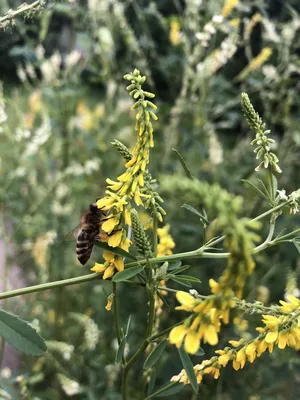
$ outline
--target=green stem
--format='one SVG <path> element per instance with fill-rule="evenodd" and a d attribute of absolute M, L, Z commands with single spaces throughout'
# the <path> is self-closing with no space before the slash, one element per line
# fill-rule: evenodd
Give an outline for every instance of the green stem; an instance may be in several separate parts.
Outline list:
<path fill-rule="evenodd" d="M 157 252 L 158 238 L 157 234 L 158 222 L 156 217 L 154 214 L 153 219 L 153 252 L 155 257 L 157 256 Z"/>
<path fill-rule="evenodd" d="M 118 342 L 119 345 L 121 341 L 120 327 L 119 324 L 118 311 L 118 307 L 117 290 L 117 286 L 115 282 L 113 282 L 113 307 L 114 321 L 116 334 Z"/>
<path fill-rule="evenodd" d="M 125 400 L 127 399 L 127 391 L 128 375 L 130 370 L 132 366 L 144 352 L 150 343 L 149 338 L 151 335 L 153 328 L 154 319 L 155 313 L 155 305 L 154 286 L 151 285 L 151 282 L 148 282 L 147 289 L 148 296 L 149 302 L 149 310 L 148 323 L 147 327 L 144 341 L 136 352 L 129 360 L 126 364 L 123 370 L 122 385 L 122 399 Z M 150 270 L 150 278 L 152 281 L 152 270 L 151 261 L 147 260 Z"/>

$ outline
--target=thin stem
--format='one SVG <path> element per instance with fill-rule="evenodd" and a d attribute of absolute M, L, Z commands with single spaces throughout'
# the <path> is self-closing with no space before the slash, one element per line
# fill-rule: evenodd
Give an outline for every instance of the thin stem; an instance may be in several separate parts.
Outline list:
<path fill-rule="evenodd" d="M 45 4 L 46 3 L 45 0 L 37 0 L 31 4 L 19 7 L 17 10 L 12 10 L 11 13 L 7 13 L 2 17 L 0 19 L 0 23 L 4 23 L 3 22 L 8 20 L 12 20 L 17 16 L 26 12 L 29 12 L 35 8 Z"/>
<path fill-rule="evenodd" d="M 127 399 L 127 385 L 128 375 L 130 370 L 132 366 L 137 360 L 144 352 L 148 346 L 150 342 L 149 341 L 149 337 L 151 336 L 153 328 L 155 311 L 155 300 L 154 291 L 155 289 L 153 285 L 151 285 L 152 277 L 152 266 L 150 260 L 146 260 L 150 270 L 150 281 L 147 285 L 147 290 L 149 302 L 149 310 L 148 323 L 145 335 L 145 339 L 136 352 L 129 360 L 126 364 L 123 370 L 122 385 L 122 399 L 125 400 Z"/>
<path fill-rule="evenodd" d="M 153 219 L 153 251 L 155 258 L 157 255 L 157 250 L 158 238 L 157 234 L 158 222 L 156 217 L 154 214 Z"/>
<path fill-rule="evenodd" d="M 113 282 L 113 309 L 115 328 L 116 334 L 118 342 L 119 345 L 121 341 L 121 338 L 119 322 L 118 313 L 119 315 L 118 308 L 117 290 L 117 286 L 115 282 Z"/>

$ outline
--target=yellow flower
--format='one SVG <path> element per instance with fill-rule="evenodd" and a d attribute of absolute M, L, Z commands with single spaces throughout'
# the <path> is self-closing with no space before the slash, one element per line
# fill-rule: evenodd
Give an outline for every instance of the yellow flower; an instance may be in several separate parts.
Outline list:
<path fill-rule="evenodd" d="M 109 236 L 107 244 L 112 247 L 116 247 L 119 246 L 120 243 L 122 238 L 122 231 L 120 230 L 116 232 L 113 235 Z"/>
<path fill-rule="evenodd" d="M 226 366 L 230 359 L 230 355 L 228 353 L 226 354 L 221 355 L 218 359 L 219 364 L 220 364 L 224 367 Z"/>
<path fill-rule="evenodd" d="M 95 264 L 91 269 L 91 271 L 95 272 L 100 273 L 105 271 L 105 265 L 103 264 L 95 263 Z"/>
<path fill-rule="evenodd" d="M 284 349 L 286 347 L 288 340 L 288 335 L 286 331 L 283 330 L 279 332 L 278 339 L 278 348 L 280 349 Z"/>
<path fill-rule="evenodd" d="M 169 336 L 169 340 L 171 344 L 175 344 L 178 349 L 182 344 L 184 338 L 187 332 L 187 329 L 185 325 L 181 325 L 174 327 L 170 332 Z"/>
<path fill-rule="evenodd" d="M 175 308 L 178 309 L 188 311 L 192 311 L 194 307 L 196 299 L 191 295 L 187 293 L 182 291 L 178 291 L 176 294 L 177 301 L 178 300 L 182 305 Z"/>
<path fill-rule="evenodd" d="M 103 275 L 103 279 L 105 280 L 113 276 L 114 272 L 114 266 L 115 265 L 111 264 L 105 269 L 105 271 Z"/>
<path fill-rule="evenodd" d="M 218 335 L 216 331 L 216 328 L 212 325 L 208 325 L 204 332 L 204 341 L 208 343 L 213 346 L 217 344 L 218 342 Z"/>
<path fill-rule="evenodd" d="M 191 354 L 195 354 L 199 348 L 200 346 L 200 340 L 196 332 L 191 330 L 186 334 L 184 345 L 186 351 Z"/>
<path fill-rule="evenodd" d="M 105 232 L 110 233 L 119 223 L 119 217 L 117 216 L 110 218 L 102 224 L 102 228 Z"/>
<path fill-rule="evenodd" d="M 277 340 L 278 336 L 278 331 L 276 330 L 277 331 L 272 331 L 268 332 L 265 338 L 266 343 L 271 344 L 269 343 L 273 343 Z"/>
<path fill-rule="evenodd" d="M 246 360 L 245 348 L 241 348 L 237 353 L 236 357 L 236 361 L 240 364 L 240 368 L 243 368 L 245 364 Z"/>
<path fill-rule="evenodd" d="M 113 295 L 109 295 L 111 296 L 108 296 L 107 301 L 107 305 L 105 307 L 106 310 L 109 311 L 111 310 L 113 302 Z"/>
<path fill-rule="evenodd" d="M 273 329 L 277 328 L 280 323 L 281 322 L 279 318 L 271 315 L 263 315 L 263 322 L 269 329 Z"/>
<path fill-rule="evenodd" d="M 224 6 L 223 7 L 221 11 L 221 15 L 226 18 L 231 12 L 234 7 L 238 4 L 239 0 L 225 0 Z"/>
<path fill-rule="evenodd" d="M 169 36 L 171 43 L 175 46 L 176 46 L 181 43 L 180 32 L 180 25 L 178 21 L 173 19 L 170 25 L 170 32 Z"/>

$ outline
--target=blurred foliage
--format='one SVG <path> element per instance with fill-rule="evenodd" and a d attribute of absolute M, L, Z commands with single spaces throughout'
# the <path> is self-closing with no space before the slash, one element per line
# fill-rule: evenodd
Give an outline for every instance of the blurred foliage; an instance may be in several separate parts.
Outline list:
<path fill-rule="evenodd" d="M 246 91 L 276 139 L 276 153 L 284 173 L 278 183 L 289 193 L 300 186 L 300 117 L 299 82 L 300 10 L 298 0 L 280 1 L 186 0 L 134 1 L 72 0 L 49 2 L 44 11 L 30 19 L 16 18 L 16 25 L 0 32 L 0 71 L 3 89 L 0 99 L 0 178 L 1 238 L 6 244 L 6 265 L 17 262 L 28 283 L 41 283 L 82 274 L 75 256 L 75 244 L 64 241 L 64 236 L 79 223 L 81 214 L 94 199 L 104 194 L 105 178 L 122 170 L 120 158 L 110 142 L 116 138 L 131 148 L 134 142 L 133 115 L 121 79 L 125 72 L 137 67 L 148 77 L 149 89 L 158 94 L 159 120 L 156 124 L 156 145 L 150 166 L 152 175 L 174 174 L 179 186 L 182 166 L 171 149 L 175 147 L 183 156 L 195 177 L 210 184 L 216 183 L 235 194 L 247 193 L 242 213 L 255 217 L 267 207 L 250 189 L 240 183 L 241 179 L 253 179 L 256 162 L 249 144 L 253 138 L 243 119 L 240 107 L 240 92 Z M 48 354 L 37 360 L 25 358 L 17 371 L 1 370 L 2 387 L 18 393 L 20 398 L 63 399 L 72 396 L 79 399 L 120 399 L 120 366 L 114 363 L 117 345 L 111 313 L 105 310 L 106 299 L 112 290 L 109 282 L 102 281 L 47 292 L 9 301 L 8 308 L 31 319 L 48 342 Z M 219 380 L 206 380 L 200 387 L 199 399 L 299 399 L 299 356 L 291 349 L 283 352 L 276 351 L 237 373 L 227 367 Z M 262 302 L 268 304 L 281 298 L 287 293 L 299 296 L 299 253 L 287 244 L 256 256 L 256 269 L 247 285 L 247 299 L 252 300 L 265 293 Z M 165 191 L 165 206 L 177 252 L 197 248 L 207 233 L 182 203 L 188 203 L 200 211 L 203 204 L 188 191 L 182 197 L 174 187 Z M 122 303 L 125 311 L 120 320 L 124 326 L 130 314 L 134 313 L 129 348 L 142 336 L 146 315 L 137 313 L 138 305 L 147 301 L 139 289 L 131 289 Z M 221 260 L 193 261 L 193 272 L 203 283 L 196 288 L 208 293 L 208 278 L 220 276 L 224 264 Z M 177 352 L 171 347 L 163 355 L 156 369 L 158 388 L 181 369 Z M 242 324 L 232 324 L 221 332 L 220 347 L 237 334 L 249 338 L 254 333 Z M 135 366 L 136 386 L 131 389 L 131 399 L 140 399 L 142 367 L 139 363 Z M 161 316 L 161 329 L 176 322 L 176 317 L 165 308 Z M 5 0 L 0 5 L 1 15 L 20 2 Z M 192 390 L 187 387 L 173 399 L 192 399 Z M 296 217 L 284 228 L 295 229 Z M 193 363 L 201 362 L 203 356 L 192 356 Z M 205 358 L 213 351 L 207 346 Z M 176 303 L 171 296 L 167 296 L 169 303 Z M 95 248 L 94 259 L 100 256 Z"/>

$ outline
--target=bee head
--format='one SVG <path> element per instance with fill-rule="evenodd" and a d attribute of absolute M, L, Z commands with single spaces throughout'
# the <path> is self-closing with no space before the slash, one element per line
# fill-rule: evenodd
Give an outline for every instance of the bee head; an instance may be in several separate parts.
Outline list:
<path fill-rule="evenodd" d="M 89 211 L 93 213 L 97 212 L 98 210 L 97 204 L 95 203 L 91 203 L 89 207 Z"/>

